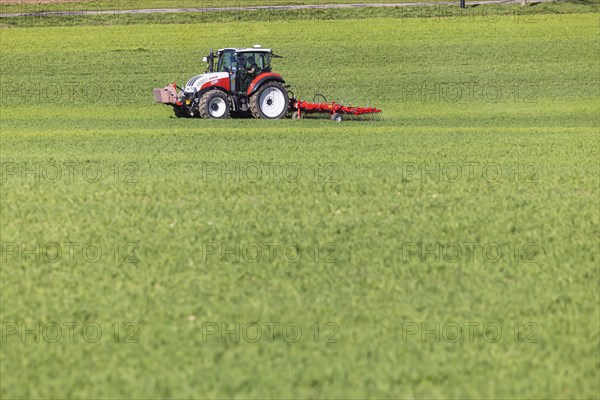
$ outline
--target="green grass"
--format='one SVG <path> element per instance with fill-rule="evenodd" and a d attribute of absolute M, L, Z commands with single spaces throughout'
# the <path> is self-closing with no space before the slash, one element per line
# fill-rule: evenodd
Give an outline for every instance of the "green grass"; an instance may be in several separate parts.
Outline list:
<path fill-rule="evenodd" d="M 261 0 L 251 3 L 247 3 L 237 0 L 225 0 L 221 1 L 211 0 L 106 0 L 90 0 L 65 3 L 51 4 L 4 4 L 0 5 L 0 10 L 4 13 L 20 12 L 69 11 L 92 10 L 133 10 L 153 8 L 189 8 L 214 7 L 218 8 L 223 7 L 241 7 L 259 5 L 269 6 L 319 4 L 309 0 L 296 0 L 292 1 L 280 0 Z M 367 0 L 358 2 L 355 0 L 336 0 L 322 4 L 354 4 L 358 3 L 362 4 L 375 3 L 400 3 L 403 1 L 387 0 Z M 444 0 L 425 0 L 421 2 L 436 2 Z M 18 1 L 14 1 L 11 3 L 18 3 Z"/>
<path fill-rule="evenodd" d="M 216 23 L 227 24 L 241 22 L 252 22 L 269 23 L 273 21 L 305 21 L 382 18 L 395 18 L 400 22 L 414 19 L 453 22 L 458 20 L 494 23 L 502 16 L 508 16 L 518 25 L 543 23 L 548 14 L 598 13 L 598 0 L 582 2 L 577 1 L 531 4 L 525 7 L 515 4 L 504 4 L 480 6 L 470 6 L 463 10 L 454 5 L 429 5 L 391 8 L 379 7 L 360 9 L 344 9 L 340 8 L 324 9 L 278 10 L 273 9 L 256 11 L 238 10 L 223 12 L 162 13 L 148 14 L 119 14 L 93 15 L 87 13 L 79 14 L 73 13 L 63 16 L 40 15 L 31 17 L 17 17 L 3 18 L 0 22 L 0 27 L 39 27 L 62 26 L 100 26 L 146 24 L 183 24 Z M 37 5 L 40 11 L 53 11 L 50 9 L 44 9 L 45 5 Z M 219 4 L 218 7 L 233 6 L 241 6 L 238 4 Z M 59 9 L 65 5 L 50 5 Z M 71 6 L 71 11 L 76 11 L 75 6 Z M 86 11 L 95 11 L 87 6 Z"/>
<path fill-rule="evenodd" d="M 509 15 L 495 19 L 367 19 L 220 24 L 26 28 L 1 30 L 1 208 L 3 255 L 1 274 L 0 311 L 3 332 L 0 393 L 2 398 L 591 398 L 599 397 L 599 217 L 599 52 L 597 13 L 543 16 L 541 22 L 525 23 Z M 382 107 L 385 119 L 377 122 L 284 121 L 174 119 L 169 108 L 152 104 L 151 90 L 175 79 L 180 83 L 203 68 L 198 59 L 209 48 L 258 43 L 271 47 L 286 58 L 275 60 L 275 67 L 304 99 L 320 92 L 329 98 Z M 203 323 L 256 323 L 298 323 L 304 335 L 294 344 L 280 334 L 256 343 L 202 337 Z M 107 256 L 94 264 L 75 252 L 74 260 L 51 263 L 7 255 L 7 243 L 68 242 L 98 243 Z M 205 243 L 253 243 L 296 243 L 308 254 L 295 263 L 281 256 L 254 264 L 203 254 Z M 12 323 L 36 323 L 99 323 L 105 335 L 96 343 L 62 341 L 51 343 L 6 334 Z M 407 323 L 447 324 L 498 323 L 504 335 L 494 344 L 482 339 L 436 342 L 434 337 L 406 336 Z M 496 263 L 477 253 L 473 261 L 423 258 L 405 253 L 416 242 L 497 244 L 504 252 Z M 291 183 L 280 174 L 260 182 L 207 175 L 207 168 L 222 166 L 229 169 L 270 162 L 299 168 L 303 176 Z M 50 162 L 77 162 L 73 181 L 38 182 L 7 174 L 7 167 Z M 476 165 L 474 178 L 447 179 L 408 173 L 423 162 L 428 168 Z M 105 177 L 98 182 L 87 182 L 81 174 L 82 167 L 97 161 Z M 138 343 L 124 343 L 126 322 L 135 323 Z M 129 242 L 137 244 L 137 263 L 123 263 Z M 500 179 L 482 176 L 482 168 L 501 168 Z M 334 263 L 328 263 L 326 246 L 335 243 Z M 110 326 L 121 325 L 117 344 Z M 119 262 L 113 261 L 115 242 L 120 247 Z M 318 344 L 310 328 L 319 322 Z M 463 87 L 462 95 L 453 97 L 450 88 Z M 536 326 L 535 342 L 524 341 Z M 520 335 L 514 340 L 514 323 L 520 323 Z M 138 183 L 125 183 L 130 171 Z M 322 249 L 314 261 L 314 242 Z M 77 89 L 92 81 L 91 90 Z M 522 251 L 515 259 L 515 242 Z M 114 166 L 121 172 L 115 183 Z"/>

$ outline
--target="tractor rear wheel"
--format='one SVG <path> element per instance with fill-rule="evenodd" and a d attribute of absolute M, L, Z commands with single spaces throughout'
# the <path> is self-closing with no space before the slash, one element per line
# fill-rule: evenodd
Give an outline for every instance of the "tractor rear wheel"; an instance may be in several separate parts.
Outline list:
<path fill-rule="evenodd" d="M 289 96 L 286 88 L 279 82 L 272 81 L 263 85 L 250 99 L 250 109 L 252 114 L 255 118 L 270 119 L 280 119 L 284 117 L 288 111 L 289 107 Z"/>
<path fill-rule="evenodd" d="M 218 89 L 214 89 L 205 93 L 201 98 L 199 104 L 199 113 L 202 118 L 215 119 L 224 119 L 229 116 L 231 107 L 229 99 L 227 95 Z"/>

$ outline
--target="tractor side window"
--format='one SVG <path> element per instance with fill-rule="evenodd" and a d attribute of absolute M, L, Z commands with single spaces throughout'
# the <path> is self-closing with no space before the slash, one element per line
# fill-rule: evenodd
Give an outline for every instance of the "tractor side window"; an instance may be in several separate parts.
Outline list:
<path fill-rule="evenodd" d="M 271 72 L 270 61 L 270 57 L 268 54 L 264 54 L 264 53 L 261 55 L 262 65 L 261 69 L 266 72 Z"/>
<path fill-rule="evenodd" d="M 255 55 L 256 63 L 258 66 L 259 70 L 264 70 L 264 55 L 260 53 L 259 53 Z"/>
<path fill-rule="evenodd" d="M 260 53 L 259 52 L 255 53 L 245 53 L 246 59 L 246 66 L 247 70 L 252 70 L 253 64 L 257 72 L 260 72 L 265 70 L 265 62 L 264 53 Z"/>
<path fill-rule="evenodd" d="M 255 53 L 253 54 L 252 55 L 252 60 L 254 64 L 260 70 L 262 70 L 262 63 L 261 54 L 259 53 Z"/>
<path fill-rule="evenodd" d="M 253 53 L 247 53 L 246 56 L 246 69 L 248 69 L 248 70 L 252 68 L 252 66 L 257 64 L 256 61 L 255 54 Z"/>

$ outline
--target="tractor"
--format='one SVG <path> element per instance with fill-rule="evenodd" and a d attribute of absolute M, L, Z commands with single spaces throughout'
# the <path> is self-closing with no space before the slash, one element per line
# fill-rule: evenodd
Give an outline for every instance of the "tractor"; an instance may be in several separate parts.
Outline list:
<path fill-rule="evenodd" d="M 153 89 L 156 102 L 171 105 L 177 117 L 197 117 L 213 119 L 224 119 L 232 115 L 241 116 L 251 114 L 254 118 L 269 119 L 282 119 L 290 108 L 290 99 L 285 82 L 281 75 L 271 72 L 271 58 L 281 58 L 269 49 L 263 49 L 259 44 L 251 48 L 226 48 L 218 50 L 215 55 L 212 49 L 202 60 L 208 64 L 207 71 L 188 80 L 184 87 L 180 88 L 174 83 L 163 88 Z"/>

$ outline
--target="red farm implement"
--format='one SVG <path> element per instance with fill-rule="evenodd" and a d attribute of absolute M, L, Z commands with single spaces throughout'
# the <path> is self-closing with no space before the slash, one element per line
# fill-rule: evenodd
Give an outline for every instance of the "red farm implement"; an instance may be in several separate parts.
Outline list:
<path fill-rule="evenodd" d="M 364 119 L 376 119 L 380 117 L 382 110 L 370 107 L 364 107 L 344 106 L 335 102 L 327 103 L 312 103 L 301 100 L 292 100 L 291 105 L 291 110 L 294 110 L 292 114 L 292 119 L 301 119 L 310 116 L 328 116 L 332 121 L 340 122 L 344 119 L 353 119 L 357 120 Z"/>

